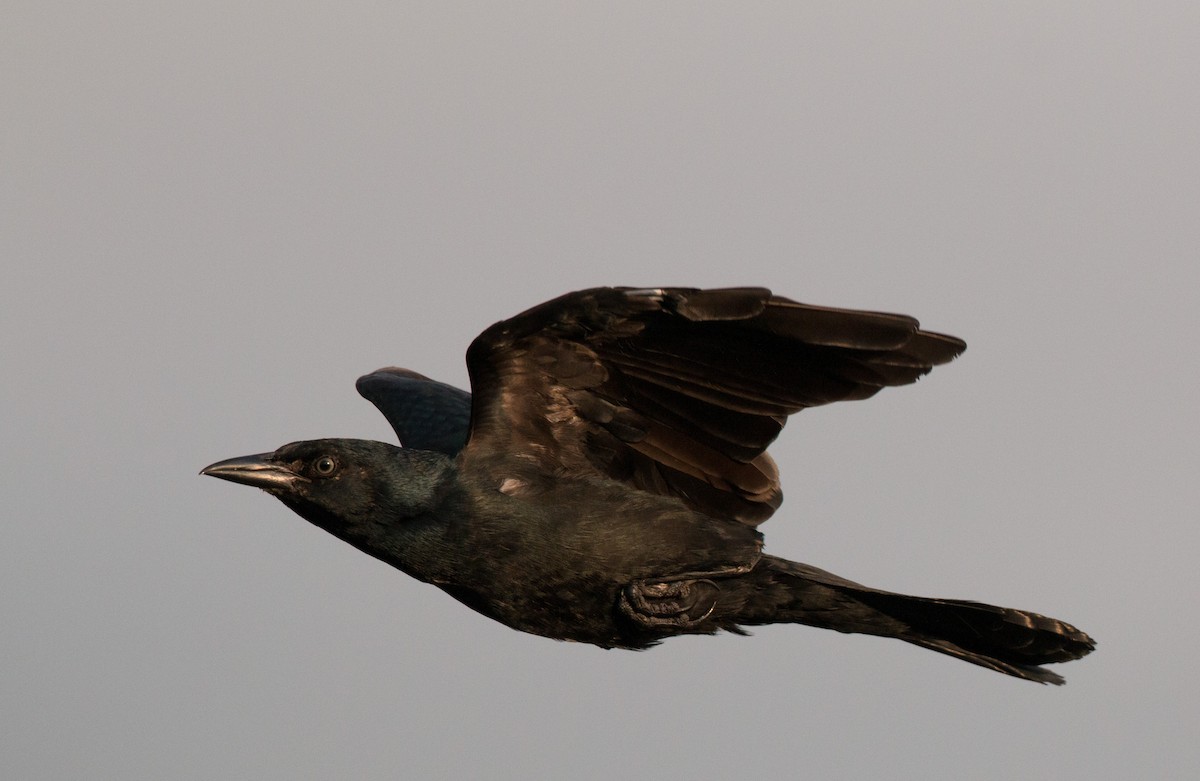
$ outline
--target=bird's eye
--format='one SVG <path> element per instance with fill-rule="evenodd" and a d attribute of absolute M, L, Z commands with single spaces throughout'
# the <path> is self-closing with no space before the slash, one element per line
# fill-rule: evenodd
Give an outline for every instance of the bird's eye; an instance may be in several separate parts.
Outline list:
<path fill-rule="evenodd" d="M 328 477 L 333 475 L 338 469 L 338 463 L 336 459 L 331 456 L 326 455 L 318 458 L 313 462 L 313 468 L 316 474 L 322 477 Z"/>

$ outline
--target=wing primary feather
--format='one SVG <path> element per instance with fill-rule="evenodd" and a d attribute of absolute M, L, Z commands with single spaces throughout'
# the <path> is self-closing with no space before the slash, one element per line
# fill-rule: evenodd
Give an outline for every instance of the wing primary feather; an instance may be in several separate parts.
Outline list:
<path fill-rule="evenodd" d="M 472 343 L 467 356 L 473 387 L 470 439 L 460 459 L 469 466 L 475 453 L 516 452 L 527 462 L 559 475 L 584 470 L 649 491 L 678 497 L 695 509 L 753 525 L 765 520 L 780 500 L 778 473 L 766 452 L 789 415 L 809 406 L 870 397 L 883 388 L 911 383 L 966 349 L 956 337 L 920 330 L 917 320 L 904 315 L 813 306 L 773 295 L 765 288 L 664 288 L 597 288 L 564 295 L 489 327 Z"/>

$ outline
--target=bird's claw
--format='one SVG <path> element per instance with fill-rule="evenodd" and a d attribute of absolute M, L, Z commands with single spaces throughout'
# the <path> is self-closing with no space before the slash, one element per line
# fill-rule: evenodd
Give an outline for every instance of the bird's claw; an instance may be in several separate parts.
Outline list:
<path fill-rule="evenodd" d="M 710 579 L 659 581 L 637 581 L 625 587 L 620 595 L 620 608 L 627 616 L 644 625 L 654 627 L 688 628 L 698 625 L 712 613 L 720 593 L 719 587 Z"/>

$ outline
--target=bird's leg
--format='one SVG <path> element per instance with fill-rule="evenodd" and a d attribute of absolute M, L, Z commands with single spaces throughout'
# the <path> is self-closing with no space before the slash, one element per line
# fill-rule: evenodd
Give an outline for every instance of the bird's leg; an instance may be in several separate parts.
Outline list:
<path fill-rule="evenodd" d="M 716 572 L 688 573 L 662 579 L 636 581 L 626 586 L 621 592 L 619 606 L 624 613 L 637 622 L 649 627 L 689 628 L 698 625 L 710 615 L 715 607 L 721 590 L 710 577 L 726 577 L 744 574 L 750 570 L 753 564 Z"/>
<path fill-rule="evenodd" d="M 710 580 L 683 580 L 679 581 L 638 581 L 628 585 L 621 591 L 620 608 L 625 614 L 639 623 L 649 627 L 663 627 L 686 628 L 701 622 L 712 612 L 719 594 L 719 588 Z"/>

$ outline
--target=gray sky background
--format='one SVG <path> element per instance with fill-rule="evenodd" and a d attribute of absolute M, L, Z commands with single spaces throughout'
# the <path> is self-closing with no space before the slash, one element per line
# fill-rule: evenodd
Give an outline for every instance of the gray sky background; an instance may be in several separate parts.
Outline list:
<path fill-rule="evenodd" d="M 369 3 L 357 2 L 63 3 L 5 2 L 1 22 L 0 483 L 6 504 L 0 559 L 0 777 L 15 779 L 575 778 L 1186 778 L 1198 765 L 1197 582 L 1200 174 L 1200 5 L 1193 3 Z M 389 426 L 353 389 L 358 374 L 395 363 L 465 386 L 464 348 L 484 326 L 567 290 L 602 284 L 762 285 L 806 302 L 907 312 L 970 343 L 966 355 L 912 387 L 800 415 L 775 446 L 789 500 L 766 527 L 768 549 L 883 588 L 1022 606 L 1078 623 L 1101 642 L 1092 658 L 1058 668 L 1070 681 L 1061 689 L 1026 684 L 899 643 L 788 626 L 759 629 L 753 637 L 682 638 L 642 655 L 566 644 L 508 631 L 324 534 L 263 494 L 196 475 L 206 463 L 320 435 L 391 439 Z"/>

